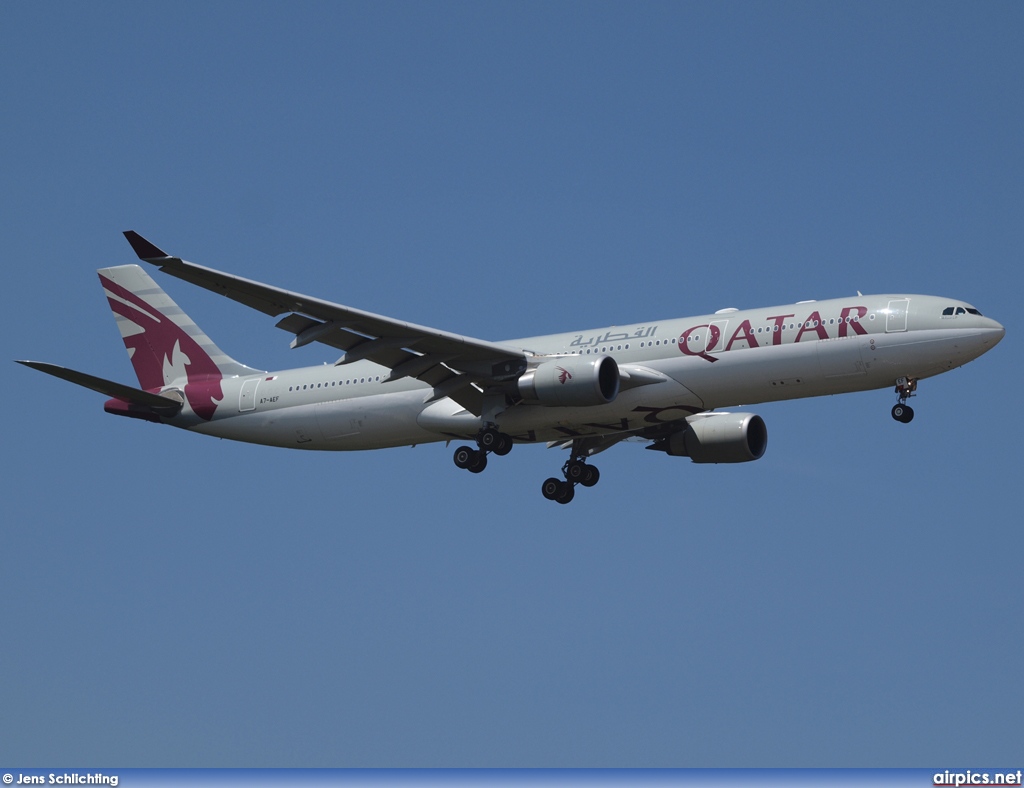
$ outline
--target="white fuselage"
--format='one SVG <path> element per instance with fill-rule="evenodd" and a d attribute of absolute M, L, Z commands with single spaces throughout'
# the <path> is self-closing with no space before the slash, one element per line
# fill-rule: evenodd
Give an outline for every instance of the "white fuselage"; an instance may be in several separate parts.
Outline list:
<path fill-rule="evenodd" d="M 641 370 L 649 382 L 623 390 L 608 404 L 586 407 L 550 407 L 520 402 L 496 414 L 498 428 L 522 443 L 633 431 L 651 424 L 682 419 L 697 412 L 739 405 L 892 387 L 899 378 L 923 379 L 960 366 L 984 353 L 1001 339 L 1005 330 L 996 321 L 965 311 L 963 301 L 918 295 L 881 295 L 808 302 L 766 309 L 724 310 L 716 314 L 507 341 L 501 345 L 525 351 L 538 361 L 571 356 L 612 356 L 622 371 Z M 223 380 L 223 398 L 212 421 L 197 418 L 188 408 L 166 422 L 208 435 L 262 444 L 316 450 L 358 450 L 416 444 L 475 436 L 483 421 L 448 398 L 431 403 L 432 388 L 410 377 L 385 383 L 390 370 L 365 360 L 337 366 L 325 365 Z M 964 314 L 943 316 L 950 306 Z"/>

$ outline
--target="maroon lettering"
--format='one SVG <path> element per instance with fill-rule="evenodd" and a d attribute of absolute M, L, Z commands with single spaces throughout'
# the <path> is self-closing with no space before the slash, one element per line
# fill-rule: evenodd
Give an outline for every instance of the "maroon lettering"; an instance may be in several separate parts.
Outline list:
<path fill-rule="evenodd" d="M 721 331 L 717 326 L 706 324 L 691 327 L 683 332 L 679 339 L 679 348 L 682 353 L 688 355 L 701 357 L 708 361 L 713 363 L 718 360 L 707 353 L 705 348 L 713 348 L 718 342 L 721 336 Z M 703 348 L 698 352 L 690 347 L 690 335 L 694 332 L 704 328 L 708 328 L 709 334 L 706 344 L 700 346 Z M 700 345 L 700 338 L 698 335 L 696 344 Z"/>
<path fill-rule="evenodd" d="M 782 344 L 782 333 L 785 320 L 795 316 L 794 314 L 788 314 L 788 315 L 769 317 L 768 320 L 776 322 L 772 342 L 773 345 L 778 345 Z"/>
<path fill-rule="evenodd" d="M 842 309 L 840 317 L 839 333 L 839 337 L 845 337 L 848 333 L 848 327 L 852 328 L 854 334 L 866 335 L 868 333 L 865 327 L 859 321 L 864 318 L 868 311 L 866 307 L 862 306 L 855 306 L 853 307 L 846 307 Z M 856 318 L 851 318 L 851 313 L 856 311 Z"/>
<path fill-rule="evenodd" d="M 748 347 L 753 348 L 759 347 L 754 334 L 751 324 L 749 320 L 744 320 L 736 330 L 730 339 L 726 347 L 726 351 L 731 350 L 734 343 L 738 341 L 744 341 L 748 343 Z"/>
<path fill-rule="evenodd" d="M 822 322 L 818 311 L 814 311 L 804 322 L 802 327 L 798 333 L 795 342 L 801 341 L 803 334 L 809 331 L 816 333 L 817 337 L 824 340 L 829 338 L 826 330 Z"/>

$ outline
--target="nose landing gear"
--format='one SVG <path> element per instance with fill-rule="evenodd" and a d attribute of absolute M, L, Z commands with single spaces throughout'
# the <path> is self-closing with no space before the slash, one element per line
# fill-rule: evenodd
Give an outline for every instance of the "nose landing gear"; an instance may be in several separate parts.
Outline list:
<path fill-rule="evenodd" d="M 914 412 L 912 408 L 906 404 L 907 399 L 915 395 L 917 384 L 917 380 L 912 378 L 899 378 L 896 383 L 895 391 L 898 395 L 899 399 L 898 404 L 892 408 L 891 414 L 894 419 L 902 423 L 908 423 L 914 418 Z"/>

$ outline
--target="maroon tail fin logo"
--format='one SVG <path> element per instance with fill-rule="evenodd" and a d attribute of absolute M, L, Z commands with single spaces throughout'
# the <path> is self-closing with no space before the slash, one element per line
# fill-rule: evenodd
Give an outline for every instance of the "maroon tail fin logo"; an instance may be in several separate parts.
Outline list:
<path fill-rule="evenodd" d="M 558 379 L 560 384 L 564 384 L 571 380 L 573 376 L 568 370 L 560 366 L 555 368 L 557 368 L 560 372 Z"/>
<path fill-rule="evenodd" d="M 100 274 L 101 283 L 108 293 L 108 301 L 113 312 L 140 327 L 140 332 L 122 337 L 142 389 L 159 392 L 169 381 L 168 377 L 180 378 L 183 374 L 187 381 L 183 391 L 192 410 L 202 419 L 210 420 L 223 397 L 221 382 L 223 375 L 209 355 L 182 328 L 137 295 Z"/>

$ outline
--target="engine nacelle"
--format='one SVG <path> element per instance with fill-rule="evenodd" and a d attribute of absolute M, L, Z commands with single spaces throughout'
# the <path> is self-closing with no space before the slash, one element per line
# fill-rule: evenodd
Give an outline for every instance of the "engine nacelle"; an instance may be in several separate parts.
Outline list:
<path fill-rule="evenodd" d="M 767 447 L 767 428 L 761 416 L 749 413 L 725 413 L 699 416 L 690 421 L 686 430 L 673 434 L 668 440 L 665 449 L 671 456 L 689 456 L 694 463 L 736 463 L 756 460 L 762 457 Z"/>
<path fill-rule="evenodd" d="M 545 362 L 523 374 L 518 381 L 519 394 L 526 400 L 548 406 L 596 406 L 612 402 L 619 393 L 620 381 L 618 366 L 611 356 L 587 357 L 573 356 Z"/>

